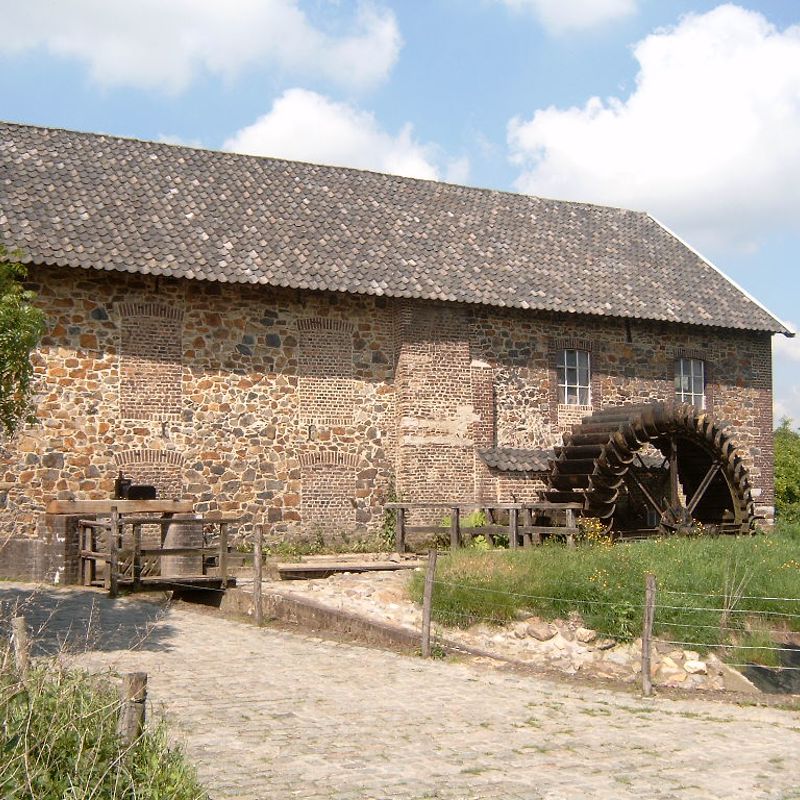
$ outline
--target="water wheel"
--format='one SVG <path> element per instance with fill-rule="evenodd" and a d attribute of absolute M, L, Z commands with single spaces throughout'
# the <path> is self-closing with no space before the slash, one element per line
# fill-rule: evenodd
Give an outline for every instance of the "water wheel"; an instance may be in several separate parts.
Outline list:
<path fill-rule="evenodd" d="M 715 422 L 707 412 L 686 404 L 653 403 L 609 408 L 585 418 L 564 436 L 564 446 L 557 448 L 546 495 L 552 502 L 582 502 L 585 516 L 600 518 L 613 530 L 623 535 L 634 531 L 693 532 L 699 524 L 721 533 L 742 533 L 750 530 L 754 517 L 754 506 L 747 470 L 723 423 Z"/>

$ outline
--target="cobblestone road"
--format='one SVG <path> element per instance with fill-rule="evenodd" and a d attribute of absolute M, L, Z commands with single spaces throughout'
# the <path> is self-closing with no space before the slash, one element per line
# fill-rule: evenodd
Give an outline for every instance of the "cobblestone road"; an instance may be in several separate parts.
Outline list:
<path fill-rule="evenodd" d="M 91 618 L 96 630 L 90 639 L 96 649 L 78 659 L 91 667 L 109 664 L 120 670 L 146 670 L 153 707 L 168 717 L 214 798 L 281 800 L 285 798 L 419 799 L 514 798 L 558 800 L 577 798 L 774 798 L 800 798 L 800 715 L 795 712 L 691 700 L 644 700 L 622 693 L 571 686 L 454 663 L 432 662 L 229 621 L 177 607 L 162 613 L 156 605 L 135 600 L 112 602 L 84 591 L 41 593 L 26 613 L 29 619 L 49 620 L 42 637 L 47 646 L 66 639 L 85 640 L 84 623 Z M 22 598 L 25 592 L 0 583 L 0 602 Z M 149 626 L 151 633 L 134 651 L 124 649 Z"/>

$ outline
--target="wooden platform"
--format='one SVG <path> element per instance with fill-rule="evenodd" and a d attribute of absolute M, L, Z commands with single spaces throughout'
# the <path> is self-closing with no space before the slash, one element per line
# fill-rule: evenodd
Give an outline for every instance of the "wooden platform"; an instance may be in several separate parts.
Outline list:
<path fill-rule="evenodd" d="M 424 566 L 425 562 L 421 560 L 406 560 L 401 562 L 381 561 L 360 562 L 356 561 L 326 562 L 294 562 L 278 563 L 277 568 L 279 576 L 282 580 L 298 580 L 330 577 L 333 574 L 408 570 Z"/>

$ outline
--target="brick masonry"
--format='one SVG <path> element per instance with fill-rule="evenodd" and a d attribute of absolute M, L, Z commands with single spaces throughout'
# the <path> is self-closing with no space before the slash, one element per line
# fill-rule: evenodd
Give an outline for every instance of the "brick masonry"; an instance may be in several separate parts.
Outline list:
<path fill-rule="evenodd" d="M 41 534 L 42 507 L 50 499 L 110 497 L 117 471 L 157 486 L 161 497 L 194 498 L 198 510 L 242 513 L 250 524 L 263 518 L 273 539 L 318 535 L 372 536 L 380 527 L 383 503 L 391 490 L 405 500 L 505 500 L 528 497 L 542 485 L 529 474 L 489 471 L 476 454 L 476 448 L 498 446 L 541 448 L 559 444 L 563 430 L 592 408 L 672 397 L 674 362 L 681 354 L 702 357 L 707 366 L 707 398 L 717 417 L 731 422 L 765 514 L 773 507 L 771 357 L 768 334 L 605 318 L 237 285 L 43 266 L 30 272 L 50 327 L 36 356 L 38 425 L 24 429 L 0 450 L 0 530 L 19 538 Z M 557 405 L 555 360 L 559 347 L 589 348 L 592 361 L 592 407 L 579 409 Z"/>

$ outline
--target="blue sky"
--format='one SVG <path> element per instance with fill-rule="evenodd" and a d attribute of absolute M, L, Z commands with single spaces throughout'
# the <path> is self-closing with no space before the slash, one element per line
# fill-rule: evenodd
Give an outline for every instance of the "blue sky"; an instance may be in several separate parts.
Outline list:
<path fill-rule="evenodd" d="M 0 67 L 0 117 L 9 120 L 346 165 L 475 185 L 647 210 L 690 243 L 782 319 L 800 324 L 800 3 L 775 0 L 737 4 L 681 0 L 231 0 L 25 0 L 0 0 L 5 35 Z M 776 416 L 788 414 L 800 423 L 800 339 L 775 338 Z"/>

